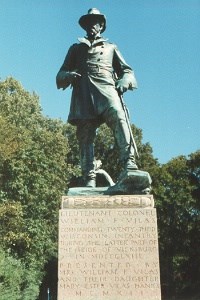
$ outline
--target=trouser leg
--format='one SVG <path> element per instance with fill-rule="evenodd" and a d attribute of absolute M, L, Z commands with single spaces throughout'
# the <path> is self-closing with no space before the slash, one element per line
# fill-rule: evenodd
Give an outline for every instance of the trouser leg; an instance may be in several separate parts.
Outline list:
<path fill-rule="evenodd" d="M 93 122 L 89 121 L 85 121 L 78 124 L 76 133 L 79 144 L 80 158 L 80 162 L 82 171 L 82 175 L 86 186 L 90 186 L 94 187 L 95 186 L 95 182 L 96 176 L 94 168 L 94 140 L 96 133 L 96 126 Z"/>
<path fill-rule="evenodd" d="M 123 109 L 116 109 L 112 107 L 111 106 L 104 114 L 104 119 L 106 123 L 111 129 L 113 132 L 119 151 L 121 163 L 122 163 L 124 168 L 137 169 L 137 166 L 135 162 L 135 151 L 131 141 L 131 135 L 129 129 Z"/>

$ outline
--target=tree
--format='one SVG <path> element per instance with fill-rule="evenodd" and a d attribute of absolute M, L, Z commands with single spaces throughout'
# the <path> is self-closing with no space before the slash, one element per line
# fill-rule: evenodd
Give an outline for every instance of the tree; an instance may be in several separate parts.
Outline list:
<path fill-rule="evenodd" d="M 61 197 L 67 187 L 70 178 L 73 171 L 71 165 L 67 165 L 67 156 L 69 149 L 68 143 L 65 134 L 65 125 L 60 120 L 53 120 L 43 116 L 39 103 L 39 97 L 34 93 L 31 94 L 24 89 L 19 82 L 12 78 L 9 78 L 0 83 L 0 121 L 3 127 L 5 139 L 0 147 L 0 180 L 0 221 L 2 225 L 1 232 L 1 241 L 4 251 L 9 251 L 9 255 L 17 260 L 22 262 L 24 273 L 20 272 L 21 264 L 19 264 L 19 272 L 22 277 L 20 285 L 21 299 L 25 300 L 34 299 L 38 296 L 45 265 L 51 258 L 56 256 L 57 250 L 57 241 L 58 209 L 60 205 Z"/>
<path fill-rule="evenodd" d="M 199 263 L 197 245 L 199 241 L 199 235 L 200 231 L 199 222 L 199 208 L 197 198 L 195 199 L 194 195 L 198 190 L 199 182 L 198 178 L 199 170 L 199 151 L 189 157 L 189 159 L 184 156 L 180 156 L 171 160 L 166 164 L 160 167 L 156 176 L 157 180 L 154 184 L 154 194 L 157 201 L 158 215 L 158 224 L 160 236 L 159 240 L 160 248 L 160 258 L 161 274 L 163 289 L 163 293 L 169 296 L 185 296 L 197 293 L 199 285 Z"/>

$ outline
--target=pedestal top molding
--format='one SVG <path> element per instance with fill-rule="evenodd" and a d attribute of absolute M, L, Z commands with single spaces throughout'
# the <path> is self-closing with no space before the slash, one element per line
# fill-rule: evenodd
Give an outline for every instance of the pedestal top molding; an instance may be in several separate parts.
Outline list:
<path fill-rule="evenodd" d="M 62 200 L 61 209 L 78 208 L 82 209 L 85 208 L 140 208 L 153 208 L 154 206 L 154 200 L 153 195 L 119 195 L 111 196 L 100 195 L 96 196 L 62 196 Z"/>

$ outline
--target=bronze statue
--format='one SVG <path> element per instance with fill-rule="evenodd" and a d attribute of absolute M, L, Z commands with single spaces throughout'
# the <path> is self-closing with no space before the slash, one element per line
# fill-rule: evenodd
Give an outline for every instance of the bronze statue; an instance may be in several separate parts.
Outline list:
<path fill-rule="evenodd" d="M 79 38 L 79 43 L 74 44 L 70 47 L 63 63 L 56 77 L 57 88 L 66 88 L 71 85 L 73 87 L 69 117 L 68 122 L 77 126 L 77 137 L 80 149 L 80 158 L 83 178 L 87 187 L 95 187 L 96 182 L 95 180 L 96 174 L 94 168 L 94 139 L 96 134 L 96 130 L 102 123 L 106 123 L 112 130 L 119 150 L 120 160 L 125 170 L 137 170 L 138 168 L 135 161 L 136 145 L 132 142 L 133 138 L 131 134 L 126 114 L 126 110 L 123 106 L 122 101 L 122 94 L 128 90 L 132 90 L 137 88 L 137 83 L 132 69 L 125 61 L 115 44 L 108 42 L 101 34 L 106 30 L 106 17 L 98 10 L 93 8 L 88 11 L 88 14 L 82 16 L 79 20 L 79 25 L 86 31 L 87 36 L 83 38 Z"/>

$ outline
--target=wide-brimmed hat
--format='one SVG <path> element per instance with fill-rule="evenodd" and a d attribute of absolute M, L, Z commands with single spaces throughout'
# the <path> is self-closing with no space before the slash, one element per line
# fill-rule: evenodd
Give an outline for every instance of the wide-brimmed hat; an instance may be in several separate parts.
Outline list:
<path fill-rule="evenodd" d="M 89 21 L 93 19 L 96 19 L 101 21 L 103 25 L 103 27 L 101 31 L 101 33 L 105 31 L 106 27 L 106 19 L 105 15 L 101 14 L 99 10 L 95 8 L 92 8 L 88 10 L 88 14 L 84 15 L 79 19 L 79 23 L 81 27 L 85 30 L 87 29 L 88 20 Z"/>

